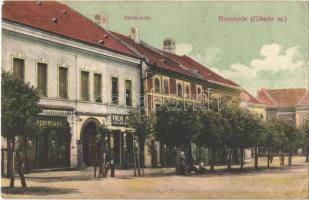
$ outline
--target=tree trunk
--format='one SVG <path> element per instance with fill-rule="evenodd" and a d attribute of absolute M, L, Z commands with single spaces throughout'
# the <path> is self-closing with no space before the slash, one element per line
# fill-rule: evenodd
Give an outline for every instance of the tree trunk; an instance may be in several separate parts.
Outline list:
<path fill-rule="evenodd" d="M 9 158 L 10 162 L 10 188 L 14 188 L 14 156 L 15 142 L 14 140 L 16 139 L 12 138 L 8 140 L 10 140 L 10 147 L 9 154 L 10 160 Z"/>
<path fill-rule="evenodd" d="M 268 152 L 267 155 L 267 168 L 270 168 L 270 156 Z"/>
<path fill-rule="evenodd" d="M 285 164 L 285 157 L 283 153 L 282 158 L 282 166 L 286 165 Z"/>
<path fill-rule="evenodd" d="M 289 152 L 288 165 L 291 166 L 292 164 L 292 152 L 291 151 Z"/>
<path fill-rule="evenodd" d="M 244 150 L 242 147 L 240 150 L 240 157 L 241 161 L 240 159 L 240 165 L 241 169 L 243 169 L 244 163 Z"/>
<path fill-rule="evenodd" d="M 258 149 L 257 145 L 254 149 L 255 153 L 254 152 L 255 157 L 254 155 L 255 161 L 255 169 L 258 169 Z"/>
<path fill-rule="evenodd" d="M 141 140 L 140 142 L 139 140 L 140 153 L 138 157 L 138 158 L 140 162 L 140 167 L 144 168 L 145 167 L 144 164 L 144 159 L 141 159 L 141 153 L 145 154 L 144 150 L 145 148 L 144 149 L 145 145 L 145 140 Z"/>
<path fill-rule="evenodd" d="M 228 149 L 228 170 L 232 169 L 231 168 L 231 158 L 232 154 L 231 149 Z"/>
<path fill-rule="evenodd" d="M 10 153 L 11 147 L 11 143 L 9 138 L 7 138 L 7 168 L 6 177 L 9 178 L 11 173 L 10 171 L 11 169 L 10 165 L 11 167 L 11 160 Z"/>
<path fill-rule="evenodd" d="M 309 162 L 309 145 L 307 145 L 306 159 L 306 162 Z"/>
<path fill-rule="evenodd" d="M 23 135 L 22 138 L 22 155 L 24 166 L 24 171 L 27 172 L 28 170 L 27 155 L 27 135 Z"/>
<path fill-rule="evenodd" d="M 210 169 L 213 173 L 214 169 L 215 157 L 215 149 L 212 145 L 210 157 Z"/>

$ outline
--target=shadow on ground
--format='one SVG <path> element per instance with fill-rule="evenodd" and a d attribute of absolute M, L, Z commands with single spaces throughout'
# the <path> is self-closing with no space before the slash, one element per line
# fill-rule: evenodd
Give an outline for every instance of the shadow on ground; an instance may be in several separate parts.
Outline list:
<path fill-rule="evenodd" d="M 46 183 L 49 182 L 56 182 L 73 181 L 86 181 L 95 179 L 91 176 L 61 176 L 47 177 L 33 176 L 29 176 L 28 175 L 27 180 L 30 180 L 34 182 Z"/>
<path fill-rule="evenodd" d="M 48 195 L 63 194 L 78 193 L 80 192 L 76 189 L 68 189 L 60 188 L 42 187 L 29 187 L 25 189 L 24 188 L 16 187 L 17 188 L 2 187 L 2 193 L 5 194 L 25 195 L 42 195 L 46 196 Z"/>

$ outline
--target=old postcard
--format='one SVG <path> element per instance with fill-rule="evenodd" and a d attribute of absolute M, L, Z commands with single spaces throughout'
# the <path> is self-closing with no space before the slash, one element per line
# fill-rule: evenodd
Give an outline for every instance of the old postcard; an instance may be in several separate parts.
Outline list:
<path fill-rule="evenodd" d="M 309 2 L 274 1 L 74 1 L 2 1 L 1 42 L 1 197 L 6 199 L 221 199 L 309 199 Z"/>

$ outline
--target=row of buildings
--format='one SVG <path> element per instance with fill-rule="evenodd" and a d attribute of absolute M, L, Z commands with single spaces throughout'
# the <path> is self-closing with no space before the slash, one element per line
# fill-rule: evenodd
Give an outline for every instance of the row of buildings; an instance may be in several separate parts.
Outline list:
<path fill-rule="evenodd" d="M 162 42 L 162 50 L 153 47 L 142 41 L 137 28 L 130 28 L 128 36 L 105 29 L 98 15 L 94 21 L 88 19 L 64 4 L 57 2 L 38 1 L 22 2 L 7 1 L 3 3 L 2 14 L 2 70 L 14 73 L 21 79 L 37 87 L 41 98 L 39 104 L 42 108 L 39 123 L 44 129 L 45 133 L 35 138 L 27 138 L 22 148 L 26 149 L 26 165 L 30 169 L 76 167 L 93 165 L 95 158 L 94 134 L 96 125 L 105 124 L 112 132 L 109 139 L 109 145 L 115 156 L 115 164 L 120 167 L 130 166 L 133 161 L 133 136 L 132 131 L 127 125 L 126 119 L 130 110 L 144 107 L 147 112 L 152 112 L 168 100 L 175 99 L 200 104 L 211 101 L 217 102 L 218 106 L 225 101 L 235 104 L 240 104 L 266 117 L 267 100 L 261 96 L 258 100 L 245 91 L 238 85 L 232 81 L 224 78 L 187 56 L 180 56 L 175 54 L 175 40 L 168 38 Z M 150 138 L 145 146 L 145 166 L 158 166 L 162 164 L 161 153 L 164 146 L 154 138 Z M 302 107 L 302 102 L 294 111 L 300 122 L 308 118 L 308 95 L 302 99 L 306 105 Z"/>

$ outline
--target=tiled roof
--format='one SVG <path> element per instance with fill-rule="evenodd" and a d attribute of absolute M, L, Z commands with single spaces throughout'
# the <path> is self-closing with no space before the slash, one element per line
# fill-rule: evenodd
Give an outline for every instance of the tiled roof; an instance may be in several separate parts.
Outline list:
<path fill-rule="evenodd" d="M 144 57 L 146 58 L 148 63 L 152 65 L 154 65 L 162 69 L 175 72 L 184 75 L 188 76 L 192 76 L 192 74 L 186 70 L 183 69 L 177 66 L 176 63 L 170 62 L 170 61 L 166 59 L 166 57 L 157 52 L 153 49 L 146 46 L 141 43 L 137 43 L 135 42 L 127 36 L 114 32 L 110 32 L 117 38 L 133 48 L 137 51 L 137 54 L 140 54 L 140 57 Z"/>
<path fill-rule="evenodd" d="M 162 51 L 163 52 L 173 59 L 175 59 L 181 63 L 185 66 L 193 70 L 194 70 L 199 74 L 206 80 L 214 81 L 215 82 L 225 84 L 227 85 L 239 87 L 239 85 L 230 80 L 226 79 L 214 72 L 208 68 L 202 65 L 196 61 L 189 57 L 185 55 L 181 56 L 174 54 Z"/>
<path fill-rule="evenodd" d="M 309 91 L 306 91 L 306 94 L 302 97 L 304 98 L 301 98 L 299 102 L 298 101 L 297 106 L 309 106 Z"/>
<path fill-rule="evenodd" d="M 64 4 L 54 1 L 4 1 L 2 8 L 2 19 L 10 21 L 51 33 L 59 35 L 85 43 L 94 45 L 102 48 L 107 49 L 123 54 L 136 57 L 136 55 L 129 49 L 114 38 L 110 37 L 109 33 L 104 30 L 93 22 Z"/>
<path fill-rule="evenodd" d="M 222 77 L 204 66 L 187 56 L 181 56 L 160 50 L 150 46 L 141 40 L 138 44 L 127 36 L 118 33 L 112 32 L 118 38 L 134 48 L 142 56 L 146 57 L 147 61 L 148 59 L 151 65 L 155 63 L 157 67 L 171 71 L 177 72 L 184 75 L 193 77 L 205 80 L 215 81 L 215 82 L 232 86 L 239 87 L 236 83 Z"/>
<path fill-rule="evenodd" d="M 253 96 L 248 92 L 245 90 L 239 95 L 241 95 L 241 99 L 243 99 L 247 101 L 248 103 L 257 104 L 262 104 L 258 99 Z"/>
<path fill-rule="evenodd" d="M 265 104 L 270 107 L 278 107 L 282 108 L 293 107 L 297 105 L 304 96 L 306 92 L 307 91 L 303 88 L 287 89 L 266 89 L 264 88 L 259 91 L 258 92 L 258 99 Z"/>

